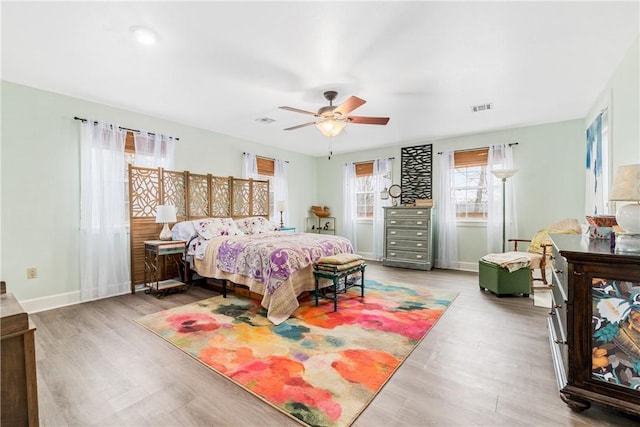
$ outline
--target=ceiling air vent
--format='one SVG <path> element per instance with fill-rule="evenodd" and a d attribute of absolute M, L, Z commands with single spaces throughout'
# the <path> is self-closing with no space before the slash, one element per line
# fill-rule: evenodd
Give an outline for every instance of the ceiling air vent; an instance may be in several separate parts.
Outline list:
<path fill-rule="evenodd" d="M 472 112 L 477 112 L 484 111 L 492 109 L 492 103 L 486 103 L 488 104 L 484 104 L 476 105 L 471 107 Z"/>
<path fill-rule="evenodd" d="M 270 124 L 276 121 L 274 119 L 267 117 L 260 117 L 262 118 L 257 118 L 256 121 L 257 121 L 264 124 Z"/>

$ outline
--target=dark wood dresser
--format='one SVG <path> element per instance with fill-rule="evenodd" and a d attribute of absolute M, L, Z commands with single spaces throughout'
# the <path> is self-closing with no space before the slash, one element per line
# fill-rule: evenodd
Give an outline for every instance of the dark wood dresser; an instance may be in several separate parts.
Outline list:
<path fill-rule="evenodd" d="M 1 401 L 0 426 L 39 426 L 34 333 L 35 328 L 29 318 L 13 295 L 9 293 L 1 293 L 0 298 L 0 309 L 1 353 L 0 357 Z"/>
<path fill-rule="evenodd" d="M 548 323 L 552 356 L 561 399 L 575 411 L 583 411 L 595 403 L 621 410 L 636 415 L 640 415 L 640 254 L 619 254 L 612 252 L 609 240 L 590 240 L 580 235 L 551 234 L 553 245 L 553 301 Z"/>

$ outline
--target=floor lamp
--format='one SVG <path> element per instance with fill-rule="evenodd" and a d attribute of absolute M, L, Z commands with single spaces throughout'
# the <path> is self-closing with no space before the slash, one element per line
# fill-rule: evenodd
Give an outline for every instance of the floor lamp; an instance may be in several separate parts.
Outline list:
<path fill-rule="evenodd" d="M 505 190 L 506 180 L 514 175 L 519 169 L 500 169 L 498 170 L 493 170 L 492 173 L 495 177 L 501 179 L 502 183 L 502 253 L 506 252 L 505 251 L 506 233 L 506 194 Z"/>

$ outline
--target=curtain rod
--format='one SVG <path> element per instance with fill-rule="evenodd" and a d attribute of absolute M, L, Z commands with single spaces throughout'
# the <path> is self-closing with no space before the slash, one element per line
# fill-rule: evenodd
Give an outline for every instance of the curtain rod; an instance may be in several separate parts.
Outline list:
<path fill-rule="evenodd" d="M 351 162 L 352 163 L 355 165 L 360 164 L 371 163 L 375 161 L 376 160 L 366 160 L 368 161 Z M 396 158 L 394 157 L 389 157 L 386 159 L 390 160 L 394 160 Z M 348 162 L 344 164 L 349 164 L 349 162 Z"/>
<path fill-rule="evenodd" d="M 362 161 L 356 162 L 352 162 L 357 165 L 358 164 L 370 163 L 375 161 L 375 159 L 373 160 Z M 394 160 L 396 158 L 394 157 L 389 157 L 386 159 L 390 160 Z"/>
<path fill-rule="evenodd" d="M 460 150 L 455 150 L 455 152 L 463 152 L 479 150 L 483 149 L 487 149 L 490 147 L 480 147 L 476 148 Z M 514 143 L 510 143 L 508 144 L 510 147 L 514 145 L 519 145 L 518 141 Z M 436 154 L 440 155 L 444 152 L 439 152 Z"/>
<path fill-rule="evenodd" d="M 260 156 L 256 155 L 257 159 L 259 156 L 259 158 L 275 161 L 278 159 L 262 156 Z M 243 152 L 243 155 L 248 154 L 250 154 L 251 153 Z M 284 161 L 287 163 L 289 163 L 289 161 L 287 160 Z"/>
<path fill-rule="evenodd" d="M 138 133 L 142 133 L 141 132 L 140 130 L 132 129 L 120 126 L 119 127 L 120 130 L 125 130 Z M 74 116 L 75 121 L 76 120 L 79 120 L 83 122 L 87 122 L 87 119 Z M 152 135 L 155 136 L 155 133 L 149 132 L 147 132 L 148 135 Z M 173 138 L 177 141 L 179 141 L 179 138 L 175 137 Z M 94 121 L 94 125 L 98 123 L 97 121 Z"/>

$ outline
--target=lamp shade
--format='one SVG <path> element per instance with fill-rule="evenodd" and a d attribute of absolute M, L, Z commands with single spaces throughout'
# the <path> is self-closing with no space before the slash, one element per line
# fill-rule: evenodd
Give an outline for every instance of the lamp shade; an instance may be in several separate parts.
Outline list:
<path fill-rule="evenodd" d="M 175 206 L 171 205 L 158 205 L 156 215 L 156 223 L 167 223 L 176 222 L 177 220 L 176 214 L 176 210 Z"/>
<path fill-rule="evenodd" d="M 513 176 L 519 170 L 517 169 L 495 169 L 497 170 L 492 170 L 492 174 L 496 177 L 500 179 L 507 179 Z"/>
<path fill-rule="evenodd" d="M 345 122 L 341 121 L 337 121 L 332 119 L 326 119 L 316 123 L 317 128 L 326 136 L 333 137 L 339 135 L 345 126 Z"/>
<path fill-rule="evenodd" d="M 632 164 L 628 165 L 622 165 L 617 168 L 610 196 L 610 200 L 615 201 L 634 201 L 638 203 L 627 204 L 620 207 L 616 214 L 616 222 L 622 229 L 629 233 L 640 233 L 640 164 Z"/>
<path fill-rule="evenodd" d="M 630 165 L 623 165 L 618 167 L 615 174 L 614 181 L 609 199 L 613 201 L 640 201 L 640 164 L 632 164 Z"/>
<path fill-rule="evenodd" d="M 286 210 L 287 206 L 287 202 L 283 200 L 281 200 L 276 202 L 276 210 L 280 212 L 282 212 Z"/>

